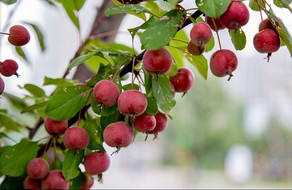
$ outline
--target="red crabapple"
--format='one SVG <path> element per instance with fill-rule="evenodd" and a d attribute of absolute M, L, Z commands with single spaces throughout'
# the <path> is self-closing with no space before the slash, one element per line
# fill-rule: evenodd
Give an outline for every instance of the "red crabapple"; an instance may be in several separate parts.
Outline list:
<path fill-rule="evenodd" d="M 219 50 L 214 53 L 213 54 L 210 59 L 210 69 L 213 74 L 218 77 L 223 77 L 227 75 L 229 75 L 228 81 L 229 80 L 230 80 L 233 75 L 232 74 L 233 71 L 237 68 L 238 62 L 236 55 L 231 51 L 226 49 L 223 49 Z"/>
<path fill-rule="evenodd" d="M 0 62 L 0 73 L 5 76 L 8 77 L 9 77 L 15 74 L 15 75 L 19 76 L 18 75 L 16 71 L 18 70 L 18 65 L 14 60 L 8 59 L 2 62 Z"/>
<path fill-rule="evenodd" d="M 221 22 L 219 18 L 215 19 L 217 18 L 213 18 L 206 15 L 205 20 L 208 25 L 209 25 L 212 30 L 216 31 L 217 28 L 217 30 L 221 30 L 225 28 L 225 27 Z M 215 26 L 212 20 L 213 19 L 215 23 Z M 216 28 L 215 27 L 216 24 Z"/>
<path fill-rule="evenodd" d="M 41 158 L 33 158 L 28 164 L 26 170 L 29 177 L 33 179 L 41 179 L 45 177 L 49 172 L 49 165 L 47 161 Z"/>
<path fill-rule="evenodd" d="M 67 129 L 66 130 L 63 136 L 63 142 L 65 147 L 69 149 L 84 149 L 88 146 L 89 142 L 89 136 L 86 130 L 78 126 L 73 126 Z"/>
<path fill-rule="evenodd" d="M 137 131 L 141 132 L 146 133 L 149 131 L 153 130 L 156 125 L 156 120 L 154 116 L 146 114 L 147 113 L 143 113 L 142 115 L 135 117 L 134 121 L 133 122 L 134 127 Z"/>
<path fill-rule="evenodd" d="M 95 86 L 93 90 L 93 95 L 96 101 L 101 103 L 105 105 L 106 106 L 112 106 L 116 103 L 120 93 L 119 87 L 113 82 L 108 80 L 100 80 Z"/>
<path fill-rule="evenodd" d="M 51 170 L 48 175 L 42 181 L 41 189 L 69 189 L 69 180 L 67 181 L 65 181 L 64 177 L 61 170 Z"/>
<path fill-rule="evenodd" d="M 28 43 L 30 39 L 30 35 L 27 29 L 24 27 L 20 25 L 14 25 L 9 29 L 9 33 L 8 40 L 12 45 L 17 46 L 22 46 Z"/>
<path fill-rule="evenodd" d="M 135 90 L 127 90 L 123 92 L 122 92 L 119 97 L 118 100 L 118 107 L 121 113 L 127 116 L 134 116 L 132 117 L 138 116 L 144 113 L 147 107 L 147 100 L 144 94 L 139 91 Z"/>
<path fill-rule="evenodd" d="M 106 126 L 105 130 L 104 128 L 103 137 L 104 141 L 108 146 L 117 148 L 117 152 L 119 151 L 121 147 L 125 147 L 131 144 L 133 140 L 134 136 L 133 130 L 132 129 L 129 124 L 128 124 L 124 122 L 120 121 L 118 122 L 112 123 Z"/>
<path fill-rule="evenodd" d="M 192 28 L 190 32 L 190 37 L 193 44 L 197 46 L 203 46 L 209 42 L 211 40 L 212 36 L 212 32 L 210 26 L 204 22 L 197 22 Z"/>
<path fill-rule="evenodd" d="M 5 84 L 2 78 L 0 76 L 0 96 L 2 94 L 5 88 Z"/>
<path fill-rule="evenodd" d="M 90 175 L 94 175 L 101 174 L 107 170 L 109 168 L 110 164 L 110 159 L 107 153 L 106 152 L 98 151 L 94 151 L 96 152 L 92 152 L 85 157 L 84 162 L 85 171 Z"/>
<path fill-rule="evenodd" d="M 172 56 L 168 49 L 164 47 L 156 50 L 147 50 L 144 55 L 143 58 L 143 65 L 146 71 L 151 74 L 161 75 L 165 74 L 171 69 L 172 65 Z"/>
<path fill-rule="evenodd" d="M 185 93 L 190 90 L 193 86 L 195 82 L 195 79 L 193 73 L 190 69 L 183 67 L 181 68 L 179 68 L 177 74 L 173 76 L 169 77 L 170 82 L 174 85 L 175 91 L 176 92 L 183 92 Z"/>
<path fill-rule="evenodd" d="M 196 56 L 201 55 L 203 54 L 206 48 L 206 47 L 205 45 L 201 46 L 197 46 L 190 41 L 188 44 L 187 48 L 188 50 L 191 54 Z"/>
<path fill-rule="evenodd" d="M 33 179 L 28 176 L 27 176 L 24 181 L 23 184 L 23 188 L 26 190 L 37 190 L 41 189 L 41 180 L 39 179 Z"/>
<path fill-rule="evenodd" d="M 249 13 L 248 9 L 245 4 L 239 1 L 232 1 L 229 6 L 228 8 L 223 15 L 222 14 L 219 18 L 222 24 L 227 28 L 231 30 L 236 30 L 247 24 L 249 19 Z"/>
<path fill-rule="evenodd" d="M 166 114 L 160 113 L 159 113 L 154 116 L 156 120 L 156 124 L 155 128 L 151 131 L 148 132 L 148 134 L 153 134 L 155 135 L 154 139 L 157 138 L 159 132 L 161 132 L 165 130 L 167 126 L 168 122 Z"/>
<path fill-rule="evenodd" d="M 261 53 L 271 53 L 277 51 L 280 47 L 280 43 L 281 45 L 280 39 L 276 31 L 272 29 L 264 29 L 255 35 L 253 40 L 254 46 L 257 51 Z"/>
<path fill-rule="evenodd" d="M 44 121 L 44 125 L 47 132 L 52 135 L 56 135 L 63 134 L 68 127 L 68 120 L 63 120 L 59 121 L 53 120 L 49 117 L 47 116 Z"/>
<path fill-rule="evenodd" d="M 79 189 L 85 190 L 89 190 L 93 185 L 94 181 L 93 177 L 85 173 L 83 173 L 84 181 L 82 187 Z"/>

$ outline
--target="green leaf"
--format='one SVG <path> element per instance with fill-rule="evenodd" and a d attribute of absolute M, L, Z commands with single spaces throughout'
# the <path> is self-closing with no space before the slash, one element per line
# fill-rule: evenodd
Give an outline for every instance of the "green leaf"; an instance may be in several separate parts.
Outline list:
<path fill-rule="evenodd" d="M 66 181 L 70 180 L 76 177 L 80 174 L 80 171 L 79 166 L 82 161 L 82 160 L 84 156 L 84 150 L 72 150 L 70 149 L 66 152 L 62 168 L 62 173 Z"/>
<path fill-rule="evenodd" d="M 152 97 L 146 97 L 147 99 L 147 108 L 145 112 L 150 115 L 156 115 L 158 112 L 158 108 L 156 100 Z"/>
<path fill-rule="evenodd" d="M 246 36 L 243 30 L 242 29 L 241 27 L 240 29 L 236 30 L 229 30 L 229 34 L 231 38 L 233 44 L 236 50 L 241 50 L 245 48 L 246 44 Z"/>
<path fill-rule="evenodd" d="M 58 89 L 66 87 L 71 86 L 78 82 L 77 80 L 66 79 L 60 78 L 53 78 L 45 77 L 44 80 L 43 86 L 44 84 L 44 86 L 49 85 L 55 85 L 57 86 L 57 90 Z"/>
<path fill-rule="evenodd" d="M 17 2 L 17 0 L 0 0 L 0 2 L 1 2 L 8 5 L 13 4 Z"/>
<path fill-rule="evenodd" d="M 32 111 L 46 106 L 48 101 L 42 101 L 44 102 L 37 103 L 30 106 L 28 106 L 23 109 L 22 109 L 20 113 L 32 112 L 30 111 Z"/>
<path fill-rule="evenodd" d="M 100 125 L 100 122 L 96 120 L 100 118 L 93 119 L 88 113 L 83 127 L 87 132 L 89 136 L 89 144 L 87 148 L 91 149 L 92 150 L 99 150 L 104 151 L 103 144 L 103 136 L 102 129 Z"/>
<path fill-rule="evenodd" d="M 84 182 L 84 176 L 82 172 L 80 171 L 79 175 L 75 178 L 71 180 L 70 181 L 70 185 L 69 189 L 75 190 L 77 189 L 81 189 L 82 186 Z"/>
<path fill-rule="evenodd" d="M 108 64 L 109 65 L 106 65 L 100 64 L 99 68 L 98 73 L 91 78 L 89 82 L 88 80 L 88 85 L 92 87 L 96 85 L 100 80 L 107 79 L 114 75 L 116 71 L 116 69 L 112 69 L 112 66 Z"/>
<path fill-rule="evenodd" d="M 44 42 L 44 37 L 41 31 L 37 25 L 35 24 L 30 23 L 26 22 L 25 23 L 27 24 L 31 26 L 32 26 L 32 27 L 34 30 L 36 34 L 38 39 L 39 45 L 42 51 L 44 51 L 46 48 Z"/>
<path fill-rule="evenodd" d="M 207 15 L 214 18 L 218 18 L 220 16 L 226 11 L 228 7 L 231 2 L 231 0 L 196 0 L 196 5 L 197 5 L 199 10 L 203 12 Z"/>
<path fill-rule="evenodd" d="M 9 100 L 14 107 L 18 109 L 22 109 L 26 107 L 27 106 L 26 102 L 22 99 L 18 97 L 8 93 L 5 92 L 1 95 L 3 96 Z"/>
<path fill-rule="evenodd" d="M 129 90 L 132 89 L 132 84 L 130 83 L 128 84 L 127 84 L 123 86 L 122 87 L 122 88 L 125 92 L 125 90 Z M 137 84 L 133 84 L 133 89 L 135 90 L 139 90 L 139 86 Z"/>
<path fill-rule="evenodd" d="M 10 114 L 4 112 L 0 112 L 0 126 L 2 127 L 6 127 L 4 128 L 8 131 L 14 130 L 15 131 L 19 131 L 19 128 L 22 127 L 20 123 L 22 122 L 18 121 L 16 117 Z"/>
<path fill-rule="evenodd" d="M 56 156 L 56 158 L 55 162 L 52 162 L 49 169 L 51 170 L 49 171 L 57 169 L 58 170 L 62 170 L 62 166 L 63 164 L 59 157 L 60 156 Z"/>
<path fill-rule="evenodd" d="M 100 124 L 102 131 L 106 128 L 105 127 L 111 123 L 117 122 L 118 121 L 122 121 L 124 120 L 124 116 L 119 112 L 115 113 L 109 116 L 101 116 L 100 119 Z"/>
<path fill-rule="evenodd" d="M 175 35 L 177 31 L 178 26 L 181 22 L 181 18 L 184 13 L 183 11 L 176 9 L 168 12 L 162 17 L 160 19 L 150 23 L 150 25 L 142 34 L 140 38 L 143 50 L 144 49 L 148 49 L 153 50 L 161 48 L 168 44 Z"/>
<path fill-rule="evenodd" d="M 22 140 L 21 142 L 15 145 L 10 147 L 1 155 L 0 160 L 0 172 L 3 174 L 14 177 L 19 176 L 25 173 L 26 169 L 26 167 L 29 161 L 37 156 L 38 146 L 37 147 L 37 142 L 33 142 L 26 140 Z"/>
<path fill-rule="evenodd" d="M 69 65 L 68 68 L 70 70 L 75 67 L 83 63 L 94 55 L 95 54 L 89 54 L 85 55 L 82 55 L 73 60 Z"/>
<path fill-rule="evenodd" d="M 171 88 L 171 85 L 169 79 L 164 75 L 159 75 L 158 79 L 153 79 L 152 81 L 153 95 L 157 102 L 160 108 L 163 112 L 167 113 L 174 107 L 176 103 L 174 99 L 174 94 Z"/>
<path fill-rule="evenodd" d="M 133 4 L 122 4 L 124 5 L 115 6 L 110 8 L 106 10 L 105 15 L 108 16 L 113 15 L 111 14 L 127 13 L 131 13 L 133 12 L 137 14 L 142 14 L 140 13 L 146 12 L 151 13 L 148 9 L 143 7 L 139 5 Z"/>
<path fill-rule="evenodd" d="M 25 53 L 22 48 L 23 47 L 17 46 L 15 46 L 15 49 L 18 55 L 24 59 L 24 60 L 28 62 L 28 60 Z"/>
<path fill-rule="evenodd" d="M 45 91 L 41 88 L 35 85 L 31 84 L 26 84 L 24 85 L 24 89 L 25 89 L 35 97 L 41 97 L 45 96 Z"/>
<path fill-rule="evenodd" d="M 206 47 L 205 52 L 209 52 L 210 51 L 214 48 L 215 44 L 214 38 L 213 35 L 211 39 L 206 45 Z"/>
<path fill-rule="evenodd" d="M 146 1 L 145 3 L 145 7 L 149 8 L 153 14 L 154 13 L 156 15 L 160 16 L 164 16 L 162 15 L 165 14 L 166 11 L 160 8 L 156 2 L 152 1 Z"/>
<path fill-rule="evenodd" d="M 63 89 L 60 89 L 55 92 L 48 102 L 47 105 L 45 112 L 48 116 L 54 120 L 64 120 L 72 117 L 76 114 L 82 109 L 85 104 L 92 89 L 84 86 L 70 86 Z"/>
<path fill-rule="evenodd" d="M 257 11 L 261 10 L 260 9 L 259 5 L 257 4 L 256 0 L 249 0 L 249 6 L 252 10 Z M 257 0 L 259 4 L 262 4 L 260 5 L 264 6 L 263 1 L 261 0 Z"/>
<path fill-rule="evenodd" d="M 149 95 L 150 95 L 152 88 L 152 77 L 143 67 L 144 79 L 146 94 Z"/>
<path fill-rule="evenodd" d="M 91 106 L 93 111 L 97 114 L 103 116 L 108 116 L 113 114 L 117 109 L 117 104 L 114 105 L 110 107 L 108 106 L 103 105 L 101 108 L 99 104 L 94 98 L 92 94 L 91 99 Z"/>

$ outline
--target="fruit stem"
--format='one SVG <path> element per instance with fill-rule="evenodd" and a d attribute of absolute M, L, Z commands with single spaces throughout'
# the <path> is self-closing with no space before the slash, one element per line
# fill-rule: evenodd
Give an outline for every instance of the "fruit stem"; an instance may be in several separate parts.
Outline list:
<path fill-rule="evenodd" d="M 0 34 L 9 35 L 9 33 L 1 32 L 0 33 Z"/>
<path fill-rule="evenodd" d="M 216 30 L 216 36 L 217 34 L 218 43 L 221 51 L 222 48 L 220 39 L 218 30 Z"/>
<path fill-rule="evenodd" d="M 54 169 L 56 169 L 56 137 L 54 137 Z"/>
<path fill-rule="evenodd" d="M 46 152 L 48 145 L 50 145 L 52 142 L 52 138 L 51 136 L 46 144 L 42 157 L 43 159 L 44 157 L 44 156 Z"/>
<path fill-rule="evenodd" d="M 233 77 L 233 76 L 232 72 L 228 71 L 227 70 L 227 74 L 229 75 L 229 77 L 227 81 L 230 81 L 231 77 Z"/>
<path fill-rule="evenodd" d="M 134 79 L 134 68 L 135 66 L 136 56 L 134 56 L 132 62 L 132 84 L 131 87 L 133 91 Z"/>
<path fill-rule="evenodd" d="M 188 42 L 181 40 L 173 38 L 172 40 L 182 42 L 188 44 Z"/>
<path fill-rule="evenodd" d="M 112 83 L 115 79 L 117 75 L 121 69 L 121 67 L 132 57 L 130 57 L 126 59 L 121 65 L 116 72 L 112 80 L 111 79 Z"/>

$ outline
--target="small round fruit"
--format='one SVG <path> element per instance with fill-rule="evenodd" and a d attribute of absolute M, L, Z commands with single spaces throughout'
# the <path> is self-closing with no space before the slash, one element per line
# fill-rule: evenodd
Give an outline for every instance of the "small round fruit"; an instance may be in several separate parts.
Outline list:
<path fill-rule="evenodd" d="M 30 39 L 30 35 L 27 29 L 24 27 L 20 25 L 14 25 L 9 29 L 9 33 L 8 40 L 12 45 L 17 46 L 22 46 L 28 43 Z"/>
<path fill-rule="evenodd" d="M 118 99 L 118 107 L 121 113 L 127 116 L 134 116 L 132 117 L 138 116 L 144 113 L 147 107 L 147 100 L 144 94 L 139 91 L 135 90 L 127 90 L 123 92 L 122 92 Z"/>
<path fill-rule="evenodd" d="M 183 67 L 181 68 L 179 68 L 177 74 L 173 76 L 169 77 L 170 82 L 174 85 L 176 93 L 177 92 L 186 92 L 190 90 L 193 86 L 195 82 L 195 79 L 193 73 L 190 69 Z"/>
<path fill-rule="evenodd" d="M 125 147 L 131 144 L 133 140 L 134 136 L 133 131 L 129 124 L 120 121 L 118 122 L 112 123 L 106 126 L 103 133 L 103 137 L 106 144 L 111 147 L 117 147 L 118 149 L 121 147 Z"/>
<path fill-rule="evenodd" d="M 33 158 L 28 164 L 26 170 L 29 177 L 33 179 L 41 179 L 45 177 L 49 172 L 49 165 L 47 161 L 41 158 Z"/>
<path fill-rule="evenodd" d="M 82 187 L 79 189 L 85 190 L 89 190 L 93 185 L 94 181 L 93 177 L 85 173 L 83 173 L 84 179 L 84 181 Z"/>
<path fill-rule="evenodd" d="M 5 88 L 5 84 L 2 78 L 0 76 L 0 96 L 2 94 Z"/>
<path fill-rule="evenodd" d="M 66 130 L 63 136 L 63 142 L 65 147 L 69 149 L 84 149 L 88 146 L 89 142 L 89 136 L 86 130 L 78 126 L 73 126 L 67 129 Z"/>
<path fill-rule="evenodd" d="M 96 101 L 101 103 L 105 105 L 106 106 L 112 106 L 116 103 L 120 93 L 119 87 L 113 82 L 108 80 L 100 80 L 95 86 L 93 90 L 93 95 Z"/>
<path fill-rule="evenodd" d="M 197 46 L 190 41 L 191 42 L 189 42 L 187 47 L 189 52 L 193 55 L 198 56 L 203 54 L 206 48 L 206 47 L 205 45 L 201 46 Z"/>
<path fill-rule="evenodd" d="M 28 176 L 27 176 L 24 181 L 23 184 L 23 188 L 26 190 L 37 190 L 41 189 L 41 180 L 39 179 L 33 179 Z"/>
<path fill-rule="evenodd" d="M 85 157 L 84 162 L 85 171 L 90 175 L 94 175 L 101 174 L 107 170 L 109 168 L 110 164 L 110 159 L 107 153 L 105 152 L 99 151 L 95 151 L 97 152 L 92 152 Z"/>
<path fill-rule="evenodd" d="M 158 133 L 164 131 L 166 129 L 168 122 L 166 114 L 160 113 L 159 113 L 154 116 L 156 120 L 156 125 L 154 129 L 148 132 L 148 134 L 154 134 L 156 139 L 156 136 L 157 138 Z"/>
<path fill-rule="evenodd" d="M 156 125 L 156 120 L 154 116 L 146 114 L 147 113 L 143 113 L 143 114 L 135 118 L 133 123 L 134 127 L 137 131 L 145 133 L 154 129 Z"/>
<path fill-rule="evenodd" d="M 190 32 L 190 37 L 193 44 L 200 47 L 205 45 L 206 44 L 211 40 L 212 36 L 212 32 L 210 26 L 204 22 L 197 22 L 192 28 Z"/>
<path fill-rule="evenodd" d="M 172 56 L 168 49 L 164 47 L 156 50 L 147 50 L 144 55 L 143 58 L 143 65 L 146 71 L 151 74 L 161 75 L 165 74 L 171 69 L 172 65 Z"/>
<path fill-rule="evenodd" d="M 69 189 L 69 180 L 67 181 L 65 181 L 64 177 L 61 170 L 51 170 L 48 175 L 42 180 L 42 184 L 41 188 L 44 189 Z"/>
<path fill-rule="evenodd" d="M 45 118 L 44 125 L 46 130 L 49 134 L 54 135 L 63 134 L 68 127 L 68 120 L 63 120 L 59 121 L 53 120 L 49 117 L 48 116 Z"/>
<path fill-rule="evenodd" d="M 254 46 L 257 51 L 261 53 L 269 53 L 276 52 L 280 47 L 280 43 L 281 45 L 280 39 L 277 33 L 272 29 L 263 29 L 263 30 L 256 34 L 253 39 Z"/>
<path fill-rule="evenodd" d="M 227 28 L 231 30 L 236 30 L 247 24 L 249 20 L 249 13 L 248 9 L 245 4 L 239 1 L 232 1 L 229 6 L 225 13 L 219 17 L 220 20 L 223 25 Z"/>
<path fill-rule="evenodd" d="M 231 51 L 226 49 L 222 49 L 217 51 L 211 56 L 210 63 L 210 69 L 213 74 L 218 77 L 223 77 L 227 75 L 229 75 L 230 76 L 228 80 L 233 76 L 232 73 L 237 67 L 238 63 L 238 61 L 236 55 Z"/>
<path fill-rule="evenodd" d="M 217 30 L 221 30 L 225 28 L 225 27 L 221 22 L 219 18 L 215 19 L 217 18 L 213 18 L 213 19 L 215 23 L 215 26 L 212 20 L 212 17 L 210 17 L 206 15 L 205 20 L 206 22 L 210 27 L 213 31 L 217 31 L 216 30 L 217 27 Z M 216 28 L 215 27 L 216 24 Z"/>
<path fill-rule="evenodd" d="M 5 76 L 8 77 L 13 76 L 11 75 L 15 74 L 17 75 L 16 71 L 18 70 L 18 65 L 14 60 L 8 59 L 6 60 L 1 63 L 0 64 L 0 73 Z"/>

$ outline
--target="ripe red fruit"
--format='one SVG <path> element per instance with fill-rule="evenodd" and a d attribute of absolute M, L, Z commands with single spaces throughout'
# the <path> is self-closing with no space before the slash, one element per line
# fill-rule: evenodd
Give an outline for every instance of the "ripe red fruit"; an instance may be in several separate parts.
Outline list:
<path fill-rule="evenodd" d="M 101 103 L 105 105 L 106 106 L 112 106 L 116 103 L 118 98 L 120 94 L 120 92 L 119 88 L 115 83 L 108 80 L 100 80 L 95 86 L 93 90 L 93 95 L 96 101 Z"/>
<path fill-rule="evenodd" d="M 188 47 L 188 50 L 191 54 L 196 56 L 201 55 L 203 54 L 206 48 L 206 47 L 205 45 L 201 46 L 197 46 L 190 41 L 188 44 L 187 49 Z"/>
<path fill-rule="evenodd" d="M 18 75 L 16 72 L 18 68 L 18 65 L 14 60 L 8 59 L 2 62 L 0 62 L 0 73 L 5 76 L 8 77 L 12 76 L 13 74 Z"/>
<path fill-rule="evenodd" d="M 84 179 L 84 181 L 82 187 L 79 189 L 85 190 L 89 190 L 93 185 L 94 181 L 93 177 L 88 175 L 85 173 L 83 173 Z"/>
<path fill-rule="evenodd" d="M 151 74 L 162 75 L 167 73 L 171 68 L 173 62 L 172 61 L 172 56 L 168 49 L 164 47 L 156 50 L 147 50 L 144 55 L 143 58 L 143 65 L 146 71 Z"/>
<path fill-rule="evenodd" d="M 2 94 L 5 88 L 5 84 L 2 78 L 0 76 L 0 96 Z"/>
<path fill-rule="evenodd" d="M 121 147 L 125 147 L 131 144 L 133 140 L 134 136 L 132 128 L 127 123 L 119 121 L 119 122 L 112 123 L 106 126 L 103 133 L 104 142 L 109 146 L 112 147 L 116 147 L 118 152 Z"/>
<path fill-rule="evenodd" d="M 183 67 L 181 68 L 179 68 L 177 74 L 173 76 L 169 77 L 170 82 L 174 85 L 175 91 L 176 92 L 184 92 L 184 93 L 190 90 L 193 86 L 195 82 L 195 79 L 193 73 L 190 69 Z"/>
<path fill-rule="evenodd" d="M 217 30 L 221 30 L 225 28 L 225 27 L 221 22 L 219 18 L 215 19 L 217 18 L 213 18 L 213 19 L 215 23 L 215 26 L 212 20 L 212 17 L 210 17 L 206 15 L 205 20 L 208 25 L 209 25 L 212 30 L 216 31 L 216 29 L 217 27 Z M 215 27 L 216 24 L 216 28 Z"/>
<path fill-rule="evenodd" d="M 33 179 L 28 176 L 27 176 L 24 181 L 23 184 L 23 188 L 26 190 L 37 190 L 41 189 L 41 180 L 39 179 Z"/>
<path fill-rule="evenodd" d="M 147 107 L 147 100 L 144 94 L 136 90 L 127 90 L 123 92 L 122 92 L 118 99 L 118 107 L 121 113 L 128 116 L 134 116 L 132 117 L 138 116 L 144 113 Z"/>
<path fill-rule="evenodd" d="M 17 46 L 22 46 L 28 43 L 30 39 L 30 35 L 27 29 L 24 27 L 20 25 L 14 25 L 9 29 L 9 33 L 8 40 L 12 45 Z"/>
<path fill-rule="evenodd" d="M 89 136 L 86 130 L 78 126 L 73 126 L 67 129 L 66 130 L 63 136 L 63 142 L 65 147 L 69 149 L 84 149 L 88 146 L 89 142 Z"/>
<path fill-rule="evenodd" d="M 109 168 L 110 164 L 110 159 L 107 153 L 105 152 L 99 151 L 95 151 L 97 152 L 92 152 L 85 157 L 84 162 L 85 169 L 87 174 L 94 175 L 101 174 L 107 170 Z"/>
<path fill-rule="evenodd" d="M 211 71 L 215 76 L 219 77 L 223 77 L 227 75 L 229 75 L 229 81 L 232 76 L 232 72 L 237 68 L 238 62 L 236 55 L 231 51 L 226 49 L 222 49 L 217 51 L 211 56 L 210 63 L 210 67 Z"/>
<path fill-rule="evenodd" d="M 53 170 L 51 171 L 50 171 L 46 178 L 43 179 L 42 182 L 41 188 L 44 189 L 69 189 L 69 180 L 67 181 L 65 181 L 64 177 L 61 170 Z"/>
<path fill-rule="evenodd" d="M 161 132 L 165 130 L 167 126 L 168 122 L 166 114 L 160 113 L 159 113 L 154 116 L 156 120 L 156 124 L 155 128 L 151 131 L 148 132 L 148 134 L 153 134 L 156 136 L 153 138 L 157 138 L 159 132 Z"/>
<path fill-rule="evenodd" d="M 49 134 L 54 135 L 63 134 L 64 132 L 68 127 L 68 120 L 63 120 L 59 121 L 53 120 L 49 117 L 47 116 L 44 121 L 44 125 L 46 130 Z"/>
<path fill-rule="evenodd" d="M 240 28 L 248 23 L 249 17 L 249 13 L 248 9 L 245 4 L 239 1 L 232 1 L 229 6 L 225 13 L 219 17 L 220 20 L 223 25 L 227 28 L 231 30 L 235 30 Z"/>
<path fill-rule="evenodd" d="M 134 127 L 137 131 L 145 133 L 146 132 L 153 130 L 156 125 L 156 120 L 154 116 L 146 114 L 147 113 L 143 113 L 143 114 L 135 118 L 133 123 Z"/>
<path fill-rule="evenodd" d="M 261 53 L 271 53 L 277 51 L 280 47 L 280 43 L 281 45 L 280 39 L 277 33 L 272 29 L 264 29 L 255 35 L 253 40 L 254 46 L 257 51 Z"/>
<path fill-rule="evenodd" d="M 33 158 L 28 164 L 26 170 L 29 177 L 33 179 L 41 179 L 45 177 L 49 172 L 49 165 L 47 161 L 41 158 Z"/>
<path fill-rule="evenodd" d="M 212 32 L 210 26 L 204 22 L 197 22 L 192 28 L 190 32 L 190 37 L 193 44 L 200 47 L 206 44 L 211 40 L 212 36 Z"/>

